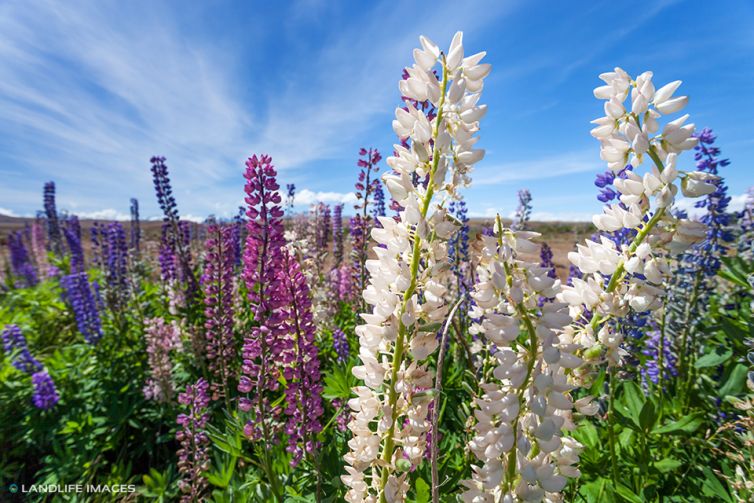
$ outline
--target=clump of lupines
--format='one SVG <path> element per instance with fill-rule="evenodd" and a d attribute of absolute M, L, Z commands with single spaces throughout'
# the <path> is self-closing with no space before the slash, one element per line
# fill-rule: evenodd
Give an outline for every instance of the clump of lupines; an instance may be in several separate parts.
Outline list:
<path fill-rule="evenodd" d="M 621 334 L 607 320 L 625 316 L 630 308 L 638 312 L 653 311 L 660 308 L 667 268 L 667 253 L 679 253 L 704 237 L 705 225 L 674 217 L 669 210 L 679 189 L 674 183 L 681 177 L 684 196 L 701 196 L 714 190 L 716 186 L 703 182 L 711 178 L 703 173 L 682 173 L 676 168 L 677 154 L 697 145 L 693 124 L 684 125 L 688 115 L 667 123 L 660 134 L 659 117 L 680 110 L 688 102 L 686 97 L 671 97 L 681 83 L 677 80 L 655 91 L 651 72 L 645 72 L 633 80 L 622 68 L 599 76 L 607 84 L 594 90 L 595 97 L 605 100 L 606 116 L 593 121 L 597 125 L 590 133 L 601 142 L 601 156 L 613 173 L 625 172 L 625 178 L 615 178 L 614 183 L 620 194 L 618 203 L 606 205 L 601 215 L 594 216 L 593 222 L 600 231 L 610 233 L 626 229 L 637 232 L 628 244 L 618 247 L 609 237 L 601 236 L 598 241 L 588 240 L 574 252 L 569 253 L 569 260 L 585 274 L 583 279 L 572 278 L 572 286 L 565 286 L 559 298 L 572 306 L 574 341 L 589 349 L 584 353 L 591 359 L 600 359 L 603 349 L 609 366 L 619 365 L 623 355 Z M 647 157 L 655 164 L 640 177 L 637 169 Z M 630 111 L 623 105 L 630 94 Z M 635 169 L 623 171 L 628 163 Z"/>
<path fill-rule="evenodd" d="M 181 448 L 177 451 L 178 457 L 178 470 L 182 476 L 178 484 L 182 494 L 181 503 L 192 503 L 203 501 L 209 483 L 203 473 L 210 469 L 210 439 L 205 430 L 209 417 L 207 410 L 210 402 L 208 394 L 209 383 L 201 377 L 195 384 L 187 386 L 185 391 L 178 396 L 179 403 L 187 408 L 187 413 L 180 413 L 176 421 L 181 427 L 176 434 L 176 439 L 180 442 Z"/>
<path fill-rule="evenodd" d="M 290 350 L 290 344 L 284 324 L 285 318 L 282 309 L 287 300 L 281 287 L 280 278 L 285 242 L 282 218 L 281 198 L 275 170 L 270 157 L 265 155 L 259 157 L 255 155 L 246 161 L 245 188 L 248 220 L 247 225 L 248 234 L 244 255 L 243 275 L 256 325 L 244 339 L 242 373 L 238 387 L 240 392 L 246 394 L 251 393 L 251 397 L 242 397 L 239 401 L 239 408 L 244 411 L 254 410 L 254 419 L 245 425 L 244 432 L 250 438 L 272 444 L 278 427 L 277 420 L 281 412 L 280 407 L 269 402 L 269 393 L 278 390 L 282 355 Z"/>
<path fill-rule="evenodd" d="M 204 295 L 206 321 L 205 322 L 206 355 L 209 362 L 209 367 L 214 376 L 212 384 L 213 392 L 218 397 L 228 398 L 227 388 L 229 380 L 233 375 L 233 368 L 236 352 L 233 329 L 234 325 L 234 273 L 235 259 L 234 226 L 224 226 L 212 223 L 209 228 L 205 248 L 207 252 L 202 284 Z"/>
<path fill-rule="evenodd" d="M 288 451 L 292 453 L 291 465 L 296 466 L 306 453 L 313 453 L 319 446 L 316 436 L 322 429 L 320 418 L 323 414 L 321 377 L 319 368 L 318 349 L 315 343 L 315 326 L 313 322 L 312 307 L 307 282 L 297 261 L 287 249 L 282 252 L 282 267 L 280 271 L 280 286 L 288 300 L 282 310 L 286 332 L 294 347 L 284 355 L 282 361 L 285 365 L 283 372 L 287 385 L 285 390 L 286 402 L 285 413 L 287 417 L 285 429 L 288 436 Z"/>
<path fill-rule="evenodd" d="M 38 283 L 37 271 L 32 263 L 26 246 L 24 242 L 24 237 L 22 232 L 18 231 L 9 235 L 8 239 L 8 243 L 10 254 L 10 259 L 11 269 L 14 276 L 21 280 L 20 285 L 27 287 L 32 287 Z"/>
<path fill-rule="evenodd" d="M 527 189 L 522 189 L 517 192 L 518 201 L 518 205 L 513 219 L 512 228 L 516 230 L 524 230 L 526 228 L 531 216 L 532 207 L 531 203 L 532 199 L 531 192 Z"/>
<path fill-rule="evenodd" d="M 131 218 L 130 223 L 130 247 L 138 257 L 140 251 L 141 233 L 139 209 L 139 204 L 137 198 L 131 198 L 130 203 L 130 214 Z"/>
<path fill-rule="evenodd" d="M 174 389 L 172 375 L 172 369 L 171 352 L 181 349 L 180 331 L 175 323 L 167 323 L 161 318 L 147 318 L 145 322 L 145 336 L 147 357 L 150 375 L 143 389 L 144 396 L 148 399 L 163 403 L 168 403 L 172 401 L 174 394 Z"/>
<path fill-rule="evenodd" d="M 559 340 L 563 329 L 571 322 L 567 304 L 555 302 L 538 305 L 539 298 L 554 298 L 560 292 L 560 281 L 548 275 L 548 269 L 522 260 L 518 254 L 535 252 L 537 247 L 529 240 L 540 235 L 531 232 L 505 229 L 498 215 L 494 237 L 484 236 L 477 281 L 472 296 L 476 304 L 469 315 L 475 321 L 471 328 L 471 334 L 483 334 L 492 351 L 488 352 L 480 386 L 482 395 L 476 398 L 474 436 L 468 446 L 482 465 L 472 467 L 473 478 L 463 483 L 468 489 L 463 495 L 464 501 L 558 501 L 569 477 L 579 477 L 577 464 L 582 446 L 575 440 L 563 436 L 562 430 L 573 428 L 570 416 L 574 404 L 568 393 L 572 389 L 565 372 L 580 366 L 582 360 L 573 354 L 578 346 Z M 596 408 L 587 399 L 575 404 L 583 413 L 596 413 Z"/>
<path fill-rule="evenodd" d="M 51 181 L 44 184 L 44 208 L 47 224 L 47 230 L 48 244 L 51 250 L 57 255 L 62 254 L 62 238 L 56 205 L 55 194 L 55 183 Z"/>
<path fill-rule="evenodd" d="M 96 344 L 102 336 L 102 331 L 100 318 L 95 297 L 88 279 L 86 272 L 80 272 L 61 277 L 60 282 L 65 297 L 72 309 L 76 320 L 77 326 L 87 342 L 91 344 Z"/>
<path fill-rule="evenodd" d="M 435 196 L 455 198 L 457 187 L 468 184 L 470 168 L 483 157 L 484 151 L 473 148 L 481 119 L 487 107 L 478 105 L 479 93 L 491 66 L 480 63 L 484 52 L 464 58 L 461 32 L 454 37 L 447 55 L 425 37 L 420 38 L 422 48 L 414 51 L 415 64 L 407 70 L 409 78 L 401 82 L 401 93 L 416 101 L 432 101 L 438 114 L 431 121 L 408 101 L 405 109 L 397 108 L 393 127 L 399 138 L 410 142 L 409 146 L 395 145 L 395 156 L 387 160 L 393 172 L 382 176 L 392 197 L 403 208 L 397 220 L 381 216 L 382 228 L 372 229 L 372 236 L 379 246 L 373 248 L 377 258 L 366 262 L 371 277 L 362 297 L 374 308 L 371 313 L 362 314 L 365 324 L 358 326 L 360 364 L 353 368 L 353 375 L 365 383 L 353 389 L 357 396 L 348 403 L 353 411 L 349 427 L 353 435 L 345 458 L 347 474 L 341 477 L 348 488 L 346 501 L 401 501 L 408 491 L 407 473 L 424 459 L 426 434 L 430 426 L 427 416 L 431 397 L 424 391 L 433 387 L 432 373 L 423 362 L 438 346 L 435 330 L 421 328 L 442 320 L 448 311 L 444 298 L 446 292 L 441 273 L 447 258 L 446 242 L 456 230 L 456 224 L 447 218 L 447 211 L 443 204 L 432 203 Z M 432 70 L 439 61 L 440 79 Z"/>

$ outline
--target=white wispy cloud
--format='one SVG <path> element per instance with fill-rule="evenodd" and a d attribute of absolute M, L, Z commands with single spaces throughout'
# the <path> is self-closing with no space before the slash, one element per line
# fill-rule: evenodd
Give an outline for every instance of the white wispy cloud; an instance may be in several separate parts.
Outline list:
<path fill-rule="evenodd" d="M 96 188 L 102 203 L 102 193 L 121 196 L 136 187 L 149 190 L 148 158 L 155 153 L 167 154 L 173 173 L 192 187 L 223 177 L 230 163 L 238 164 L 252 117 L 236 96 L 228 57 L 210 45 L 182 35 L 170 16 L 157 4 L 126 9 L 114 2 L 91 3 L 38 1 L 32 9 L 27 2 L 9 1 L 0 5 L 0 132 L 12 141 L 6 155 L 37 176 L 70 183 L 83 192 Z M 0 189 L 0 197 L 5 197 L 5 190 Z"/>
<path fill-rule="evenodd" d="M 179 206 L 190 212 L 223 214 L 233 211 L 237 197 L 228 198 L 228 182 L 238 176 L 246 152 L 271 152 L 280 170 L 304 166 L 315 161 L 343 157 L 345 146 L 380 131 L 389 131 L 389 117 L 396 98 L 401 67 L 410 63 L 410 53 L 420 33 L 430 33 L 441 43 L 446 43 L 457 28 L 472 30 L 488 25 L 519 3 L 483 1 L 473 9 L 461 9 L 453 2 L 441 3 L 406 24 L 404 11 L 387 0 L 375 5 L 357 21 L 332 31 L 323 45 L 313 44 L 307 57 L 294 59 L 292 68 L 279 69 L 278 82 L 262 92 L 254 87 L 262 79 L 250 78 L 241 60 L 242 54 L 213 44 L 214 38 L 183 25 L 175 4 L 152 2 L 123 4 L 111 1 L 93 3 L 38 0 L 31 9 L 26 1 L 10 0 L 0 4 L 0 131 L 12 146 L 2 155 L 35 174 L 34 184 L 40 185 L 39 179 L 55 179 L 92 196 L 79 198 L 78 212 L 94 212 L 114 199 L 151 195 L 147 159 L 156 152 L 167 156 Z M 321 17 L 329 6 L 316 0 L 304 2 L 306 16 L 290 18 L 293 24 Z M 20 180 L 17 187 L 0 186 L 0 201 L 12 200 L 14 190 L 32 191 L 28 180 Z M 29 211 L 38 206 L 35 199 L 24 202 Z"/>
<path fill-rule="evenodd" d="M 275 100 L 275 108 L 271 111 L 256 142 L 267 149 L 284 169 L 302 165 L 310 161 L 342 155 L 344 147 L 374 128 L 376 118 L 381 118 L 379 125 L 383 131 L 390 127 L 391 113 L 397 102 L 397 84 L 403 66 L 409 66 L 411 50 L 417 45 L 419 34 L 430 34 L 440 45 L 447 44 L 456 29 L 474 30 L 495 21 L 518 6 L 518 2 L 480 2 L 472 9 L 459 9 L 455 2 L 439 3 L 407 23 L 405 11 L 390 1 L 383 1 L 367 12 L 363 19 L 340 28 L 324 47 L 313 53 L 307 63 L 296 69 L 297 73 L 308 74 L 311 78 L 291 82 Z"/>
<path fill-rule="evenodd" d="M 351 192 L 346 193 L 334 192 L 328 192 L 320 191 L 316 192 L 308 189 L 302 189 L 295 194 L 295 205 L 308 205 L 319 202 L 344 203 L 355 203 L 357 200 L 355 193 Z"/>
<path fill-rule="evenodd" d="M 678 198 L 675 203 L 675 208 L 686 211 L 690 218 L 697 218 L 701 216 L 706 212 L 706 208 L 698 208 L 694 206 L 701 198 Z M 746 193 L 735 195 L 730 195 L 730 201 L 728 205 L 728 212 L 738 212 L 742 211 L 747 200 L 750 196 Z"/>
<path fill-rule="evenodd" d="M 11 210 L 6 208 L 0 207 L 0 215 L 3 215 L 11 217 L 15 217 L 20 216 L 15 213 L 15 212 Z"/>

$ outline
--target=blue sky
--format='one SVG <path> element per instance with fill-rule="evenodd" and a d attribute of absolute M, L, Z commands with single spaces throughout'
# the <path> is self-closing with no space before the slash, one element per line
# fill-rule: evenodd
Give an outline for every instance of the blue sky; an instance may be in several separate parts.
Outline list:
<path fill-rule="evenodd" d="M 97 219 L 127 215 L 129 197 L 139 197 L 144 217 L 158 216 L 151 185 L 148 160 L 154 153 L 166 156 L 181 213 L 199 218 L 211 214 L 230 216 L 241 202 L 243 160 L 253 153 L 271 153 L 282 183 L 296 183 L 301 205 L 320 199 L 330 203 L 351 200 L 359 146 L 374 146 L 389 155 L 395 138 L 390 125 L 399 97 L 397 81 L 422 33 L 445 47 L 456 30 L 463 30 L 467 52 L 486 50 L 493 69 L 482 95 L 490 110 L 482 123 L 480 145 L 488 154 L 475 170 L 473 186 L 464 193 L 474 215 L 510 214 L 516 206 L 516 190 L 530 188 L 537 219 L 585 220 L 599 209 L 592 180 L 595 173 L 604 169 L 597 142 L 589 135 L 590 121 L 602 114 L 602 104 L 592 97 L 598 74 L 619 65 L 633 75 L 652 69 L 657 86 L 680 78 L 691 101 L 687 109 L 696 125 L 715 128 L 723 153 L 733 161 L 725 173 L 736 206 L 754 180 L 750 173 L 754 154 L 754 3 L 747 1 L 674 1 L 640 2 L 594 1 L 367 2 L 306 0 L 297 2 L 3 1 L 0 8 L 0 212 L 28 216 L 41 207 L 43 182 L 56 180 L 60 209 Z M 692 154 L 683 155 L 687 167 L 692 167 Z"/>

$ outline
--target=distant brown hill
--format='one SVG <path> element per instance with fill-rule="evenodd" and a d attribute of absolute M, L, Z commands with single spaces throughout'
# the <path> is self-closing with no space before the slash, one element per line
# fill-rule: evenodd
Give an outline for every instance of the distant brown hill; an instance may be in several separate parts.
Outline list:
<path fill-rule="evenodd" d="M 547 222 L 530 222 L 527 228 L 542 234 L 542 241 L 547 242 L 552 249 L 558 275 L 562 278 L 567 277 L 569 265 L 567 259 L 567 253 L 573 250 L 577 242 L 581 242 L 595 232 L 595 228 L 591 223 L 583 222 L 569 222 L 549 221 Z M 7 236 L 14 231 L 22 230 L 27 224 L 31 224 L 34 220 L 33 218 L 15 217 L 0 215 L 0 248 L 0 255 L 6 255 Z M 142 239 L 146 243 L 159 241 L 161 232 L 162 221 L 141 221 Z M 492 219 L 474 218 L 470 220 L 471 235 L 476 236 L 485 227 L 494 225 Z M 95 220 L 87 219 L 80 221 L 85 240 L 84 247 L 88 248 L 88 237 Z M 130 231 L 130 222 L 122 222 L 128 234 Z M 506 225 L 510 224 L 510 220 L 505 220 Z M 535 257 L 526 257 L 532 259 Z"/>

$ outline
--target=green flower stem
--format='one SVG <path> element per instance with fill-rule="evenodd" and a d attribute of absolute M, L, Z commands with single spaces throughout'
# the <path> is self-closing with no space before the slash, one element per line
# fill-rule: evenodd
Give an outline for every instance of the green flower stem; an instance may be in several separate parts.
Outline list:
<path fill-rule="evenodd" d="M 513 446 L 508 455 L 507 466 L 507 473 L 502 482 L 504 494 L 510 492 L 513 487 L 513 483 L 516 477 L 516 460 L 518 440 L 518 424 L 520 419 L 524 394 L 530 383 L 538 349 L 538 340 L 535 329 L 528 312 L 523 304 L 515 302 L 511 297 L 507 300 L 514 306 L 517 313 L 524 322 L 529 338 L 527 369 L 526 377 L 518 392 L 517 398 L 519 405 L 519 413 L 513 424 L 514 441 Z M 498 213 L 496 217 L 496 224 L 498 231 L 498 245 L 501 250 L 503 246 L 502 240 L 503 228 L 501 219 Z M 513 282 L 512 272 L 509 264 L 504 262 L 503 264 L 506 275 L 506 282 L 510 288 Z"/>
<path fill-rule="evenodd" d="M 387 503 L 384 490 L 390 474 L 395 441 L 395 425 L 398 415 L 396 408 L 397 398 L 397 392 L 395 388 L 399 369 L 402 362 L 408 330 L 402 319 L 409 302 L 415 292 L 417 286 L 419 265 L 421 260 L 422 239 L 415 231 L 414 238 L 412 256 L 410 267 L 411 278 L 409 286 L 404 293 L 399 318 L 398 334 L 396 339 L 394 356 L 391 365 L 391 371 L 388 394 L 388 407 L 390 411 L 390 424 L 384 442 L 384 446 L 381 457 L 385 464 L 382 469 L 380 484 L 380 503 Z M 435 151 L 432 160 L 427 190 L 420 209 L 422 219 L 426 217 L 434 192 L 434 178 L 439 162 L 440 154 Z M 432 137 L 433 141 L 438 138 L 441 124 L 443 119 L 443 111 L 448 81 L 448 74 L 443 55 L 442 68 L 441 96 L 437 107 L 438 112 Z"/>

